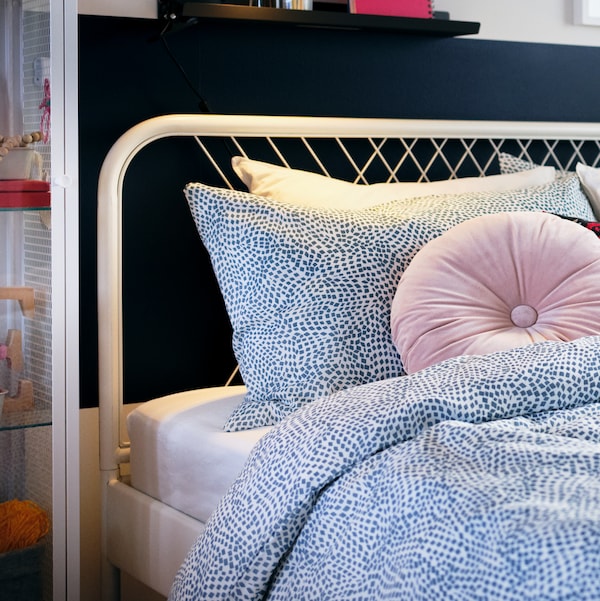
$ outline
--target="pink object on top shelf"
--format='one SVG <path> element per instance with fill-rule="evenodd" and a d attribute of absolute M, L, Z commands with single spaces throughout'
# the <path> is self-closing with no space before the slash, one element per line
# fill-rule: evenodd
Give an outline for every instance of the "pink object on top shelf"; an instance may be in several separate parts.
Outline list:
<path fill-rule="evenodd" d="M 351 13 L 415 18 L 433 18 L 432 4 L 431 0 L 349 0 L 349 9 Z"/>

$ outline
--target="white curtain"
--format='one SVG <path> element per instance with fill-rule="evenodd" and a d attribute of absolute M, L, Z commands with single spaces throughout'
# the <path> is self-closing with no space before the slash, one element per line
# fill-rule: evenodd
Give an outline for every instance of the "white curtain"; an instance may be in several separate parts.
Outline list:
<path fill-rule="evenodd" d="M 23 103 L 22 94 L 22 67 L 21 62 L 22 58 L 21 41 L 22 13 L 21 0 L 0 0 L 0 135 L 14 135 L 22 132 L 23 122 L 22 107 Z"/>
<path fill-rule="evenodd" d="M 23 133 L 22 50 L 22 0 L 0 0 L 0 135 L 14 135 Z M 20 285 L 22 278 L 22 256 L 20 238 L 22 230 L 22 216 L 20 212 L 3 212 L 0 216 L 0 285 Z M 16 327 L 12 322 L 12 315 L 7 308 L 9 303 L 3 303 L 0 307 L 0 337 L 8 327 Z"/>

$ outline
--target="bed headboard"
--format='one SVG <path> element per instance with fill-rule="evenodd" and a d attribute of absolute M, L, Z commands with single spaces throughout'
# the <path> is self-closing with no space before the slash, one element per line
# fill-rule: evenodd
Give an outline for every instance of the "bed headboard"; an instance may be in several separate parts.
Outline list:
<path fill-rule="evenodd" d="M 360 183 L 407 181 L 424 181 L 498 173 L 498 153 L 505 152 L 540 165 L 551 165 L 563 170 L 574 170 L 577 161 L 596 167 L 600 164 L 600 124 L 572 123 L 456 121 L 207 115 L 169 115 L 148 120 L 132 128 L 116 142 L 106 157 L 100 175 L 98 190 L 98 310 L 99 332 L 99 385 L 101 436 L 101 470 L 116 471 L 119 463 L 127 457 L 128 446 L 122 422 L 123 384 L 122 240 L 123 185 L 129 165 L 138 152 L 155 140 L 174 137 L 191 137 L 195 139 L 202 156 L 199 180 L 209 184 L 236 188 L 241 186 L 230 166 L 230 156 L 237 154 Z"/>

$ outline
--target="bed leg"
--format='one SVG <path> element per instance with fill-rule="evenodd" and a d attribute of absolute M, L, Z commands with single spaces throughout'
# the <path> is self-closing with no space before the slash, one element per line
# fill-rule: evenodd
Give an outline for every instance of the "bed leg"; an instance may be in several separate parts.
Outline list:
<path fill-rule="evenodd" d="M 102 561 L 101 583 L 102 591 L 101 601 L 120 601 L 121 596 L 120 583 L 120 570 L 113 565 L 104 557 Z"/>
<path fill-rule="evenodd" d="M 105 471 L 101 471 L 102 484 L 101 491 L 102 491 L 101 538 L 101 601 L 120 601 L 121 597 L 120 574 L 120 570 L 109 561 L 108 556 L 108 522 L 107 518 L 108 506 L 107 496 L 109 483 L 117 477 L 117 470 L 109 470 Z"/>

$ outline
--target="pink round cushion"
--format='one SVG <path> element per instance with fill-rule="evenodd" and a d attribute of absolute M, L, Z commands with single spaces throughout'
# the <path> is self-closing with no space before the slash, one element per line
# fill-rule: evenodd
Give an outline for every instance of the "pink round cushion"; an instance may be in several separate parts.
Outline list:
<path fill-rule="evenodd" d="M 572 340 L 583 336 L 600 334 L 600 239 L 592 232 L 575 223 L 547 213 L 515 212 L 482 216 L 464 222 L 425 245 L 415 256 L 401 278 L 392 304 L 391 319 L 392 338 L 408 374 L 448 358 L 464 355 L 485 354 L 547 340 Z"/>

